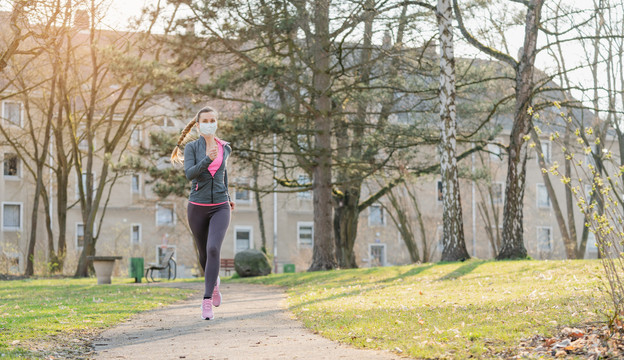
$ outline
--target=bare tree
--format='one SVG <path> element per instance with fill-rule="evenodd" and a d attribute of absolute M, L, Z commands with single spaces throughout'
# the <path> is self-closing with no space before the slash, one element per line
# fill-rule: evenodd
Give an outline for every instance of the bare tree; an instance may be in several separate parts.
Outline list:
<path fill-rule="evenodd" d="M 511 66 L 515 73 L 515 105 L 513 126 L 511 131 L 508 152 L 509 156 L 508 161 L 503 218 L 503 243 L 497 259 L 504 259 L 523 258 L 527 256 L 523 235 L 523 204 L 526 174 L 526 163 L 528 155 L 528 150 L 525 138 L 529 135 L 532 125 L 532 119 L 528 112 L 534 93 L 534 79 L 533 79 L 535 59 L 537 52 L 537 39 L 540 22 L 541 12 L 544 0 L 517 1 L 526 6 L 524 42 L 517 60 L 511 56 L 484 44 L 471 34 L 465 25 L 457 0 L 452 0 L 460 31 L 468 42 L 488 55 Z"/>
<path fill-rule="evenodd" d="M 453 29 L 452 25 L 453 13 L 450 0 L 438 0 L 436 15 L 438 20 L 440 44 L 440 117 L 441 139 L 440 148 L 443 197 L 443 246 L 442 261 L 450 261 L 465 260 L 469 258 L 464 239 L 463 222 L 456 156 L 456 147 L 455 64 L 453 40 Z"/>

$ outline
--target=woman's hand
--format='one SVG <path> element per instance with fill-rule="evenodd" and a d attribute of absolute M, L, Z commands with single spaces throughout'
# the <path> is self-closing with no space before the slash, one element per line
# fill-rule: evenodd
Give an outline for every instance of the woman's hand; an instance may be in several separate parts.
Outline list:
<path fill-rule="evenodd" d="M 234 210 L 235 206 L 235 202 L 230 201 L 229 204 L 232 211 Z"/>
<path fill-rule="evenodd" d="M 215 160 L 218 155 L 218 151 L 216 146 L 214 147 L 213 147 L 209 150 L 208 155 L 209 156 L 211 160 Z"/>

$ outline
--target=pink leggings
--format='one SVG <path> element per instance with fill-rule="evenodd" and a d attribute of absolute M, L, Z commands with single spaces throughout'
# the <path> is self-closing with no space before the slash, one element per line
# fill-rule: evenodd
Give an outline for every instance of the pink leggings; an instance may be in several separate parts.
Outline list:
<path fill-rule="evenodd" d="M 212 297 L 213 291 L 216 284 L 219 273 L 220 265 L 220 251 L 227 229 L 229 225 L 231 212 L 229 203 L 212 206 L 206 206 L 196 205 L 189 203 L 187 210 L 188 220 L 199 254 L 199 260 L 201 265 L 205 272 L 205 290 L 204 297 Z"/>

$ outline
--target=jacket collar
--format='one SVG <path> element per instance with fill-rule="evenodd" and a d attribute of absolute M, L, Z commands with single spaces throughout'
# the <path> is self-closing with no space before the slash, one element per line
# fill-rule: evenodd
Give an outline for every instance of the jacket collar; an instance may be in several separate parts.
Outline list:
<path fill-rule="evenodd" d="M 231 144 L 230 143 L 215 136 L 215 141 L 221 145 L 223 146 Z M 206 145 L 206 141 L 204 137 L 200 135 L 200 137 L 199 138 L 203 140 L 200 142 L 204 145 L 204 149 Z"/>

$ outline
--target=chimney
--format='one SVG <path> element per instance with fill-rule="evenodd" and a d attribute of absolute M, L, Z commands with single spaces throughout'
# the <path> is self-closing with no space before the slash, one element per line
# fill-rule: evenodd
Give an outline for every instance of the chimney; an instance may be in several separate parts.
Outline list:
<path fill-rule="evenodd" d="M 90 21 L 89 14 L 87 10 L 76 10 L 76 12 L 74 18 L 74 26 L 79 30 L 88 30 L 90 27 Z"/>

